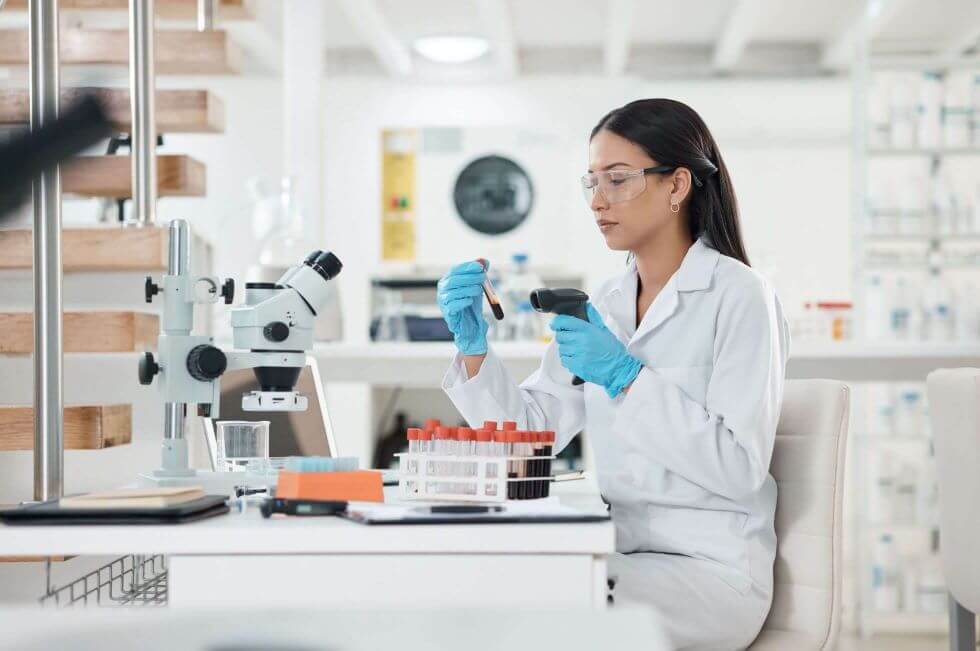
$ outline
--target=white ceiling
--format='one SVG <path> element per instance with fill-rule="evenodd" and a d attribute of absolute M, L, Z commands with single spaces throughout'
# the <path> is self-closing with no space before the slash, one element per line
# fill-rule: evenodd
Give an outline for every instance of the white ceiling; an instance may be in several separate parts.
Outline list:
<path fill-rule="evenodd" d="M 601 70 L 606 52 L 623 34 L 628 42 L 626 64 L 622 71 L 657 75 L 681 60 L 685 73 L 700 66 L 706 73 L 831 72 L 847 69 L 855 25 L 865 10 L 866 0 L 357 0 L 371 7 L 387 27 L 389 40 L 409 52 L 412 40 L 421 35 L 444 34 L 484 35 L 493 38 L 480 5 L 497 2 L 507 14 L 511 41 L 517 53 L 517 72 L 559 72 L 563 61 L 568 68 Z M 868 0 L 882 3 L 881 19 L 873 23 L 873 52 L 930 55 L 943 52 L 951 41 L 974 43 L 980 38 L 980 0 Z M 377 51 L 377 41 L 365 40 L 349 18 L 341 0 L 327 0 L 325 11 L 328 71 L 360 75 L 371 70 L 383 75 L 383 67 L 364 55 Z M 724 37 L 736 53 L 720 66 L 714 52 Z M 614 7 L 632 6 L 632 16 L 615 32 Z M 490 69 L 487 61 L 475 63 L 475 68 Z M 837 58 L 826 54 L 836 44 Z"/>

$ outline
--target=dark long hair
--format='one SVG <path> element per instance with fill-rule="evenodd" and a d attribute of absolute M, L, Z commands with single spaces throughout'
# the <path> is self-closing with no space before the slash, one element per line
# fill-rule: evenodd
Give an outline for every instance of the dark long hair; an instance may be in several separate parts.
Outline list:
<path fill-rule="evenodd" d="M 590 140 L 601 130 L 610 131 L 638 145 L 659 164 L 688 168 L 691 173 L 693 182 L 689 207 L 689 228 L 691 237 L 695 240 L 704 235 L 709 245 L 723 254 L 749 264 L 741 234 L 738 206 L 732 182 L 715 140 L 700 116 L 686 104 L 674 100 L 658 98 L 633 101 L 606 114 L 592 130 Z"/>

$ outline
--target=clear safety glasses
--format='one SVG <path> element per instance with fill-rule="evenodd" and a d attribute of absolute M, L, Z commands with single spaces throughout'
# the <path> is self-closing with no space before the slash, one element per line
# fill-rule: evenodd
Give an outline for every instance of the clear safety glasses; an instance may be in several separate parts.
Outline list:
<path fill-rule="evenodd" d="M 617 203 L 627 201 L 641 195 L 646 187 L 646 175 L 673 172 L 677 167 L 666 165 L 661 165 L 642 169 L 617 169 L 599 172 L 589 172 L 580 178 L 584 199 L 591 205 L 595 192 L 599 191 L 608 203 Z"/>

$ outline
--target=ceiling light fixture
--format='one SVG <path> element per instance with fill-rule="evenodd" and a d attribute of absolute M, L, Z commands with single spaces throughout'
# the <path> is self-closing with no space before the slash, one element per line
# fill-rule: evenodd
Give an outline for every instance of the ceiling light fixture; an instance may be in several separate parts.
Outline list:
<path fill-rule="evenodd" d="M 456 64 L 466 63 L 479 58 L 489 51 L 489 43 L 485 38 L 473 36 L 427 36 L 415 39 L 413 43 L 413 49 L 421 56 L 431 61 L 439 63 Z"/>

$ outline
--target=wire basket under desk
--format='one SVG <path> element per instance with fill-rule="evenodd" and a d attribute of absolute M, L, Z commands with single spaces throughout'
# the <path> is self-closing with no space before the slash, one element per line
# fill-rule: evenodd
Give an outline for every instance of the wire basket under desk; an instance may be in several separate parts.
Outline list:
<path fill-rule="evenodd" d="M 46 567 L 46 592 L 39 600 L 40 606 L 60 608 L 80 606 L 119 607 L 134 607 L 138 606 L 157 607 L 166 606 L 168 602 L 168 572 L 166 558 L 161 555 L 127 555 L 116 559 L 96 569 L 61 587 L 52 586 L 50 560 Z"/>

